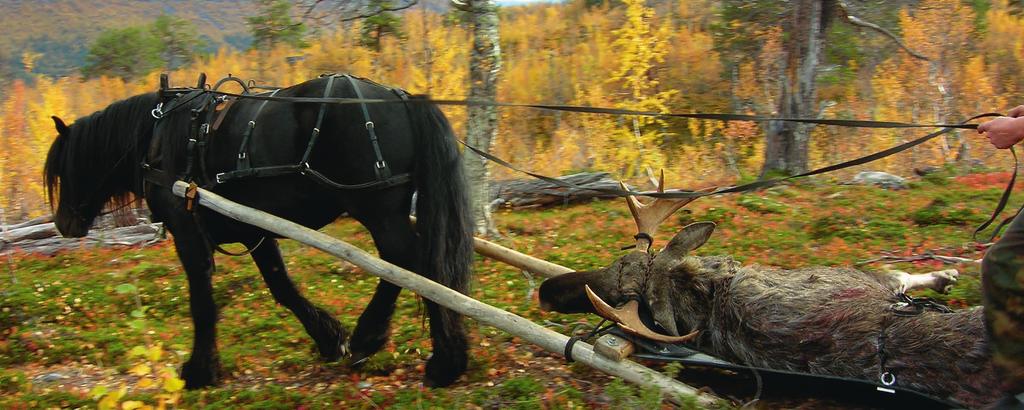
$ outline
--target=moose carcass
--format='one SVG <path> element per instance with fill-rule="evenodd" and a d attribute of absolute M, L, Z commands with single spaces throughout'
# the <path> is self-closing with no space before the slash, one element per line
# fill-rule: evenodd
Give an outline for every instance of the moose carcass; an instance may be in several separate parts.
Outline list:
<path fill-rule="evenodd" d="M 638 224 L 637 249 L 598 271 L 568 273 L 545 281 L 539 290 L 542 308 L 567 313 L 594 312 L 615 320 L 626 330 L 656 340 L 671 342 L 687 341 L 707 352 L 743 365 L 888 382 L 943 398 L 951 398 L 972 407 L 983 405 L 1001 395 L 990 390 L 996 383 L 985 338 L 981 307 L 946 313 L 902 309 L 898 297 L 908 282 L 893 286 L 889 277 L 882 279 L 855 269 L 820 267 L 790 270 L 761 266 L 743 266 L 728 256 L 694 256 L 689 253 L 706 243 L 716 226 L 711 222 L 696 223 L 683 228 L 660 253 L 651 252 L 651 233 L 662 220 L 687 202 L 659 200 L 646 206 L 629 197 L 631 211 Z M 913 276 L 918 285 L 943 286 L 956 278 L 947 271 Z M 637 309 L 646 309 L 668 336 L 648 329 L 639 319 Z"/>

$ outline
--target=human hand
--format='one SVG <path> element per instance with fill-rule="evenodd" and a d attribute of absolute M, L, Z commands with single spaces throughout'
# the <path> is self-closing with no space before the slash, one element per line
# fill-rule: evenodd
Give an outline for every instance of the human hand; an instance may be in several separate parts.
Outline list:
<path fill-rule="evenodd" d="M 1020 105 L 1010 110 L 1007 115 L 1009 117 L 1015 118 L 1020 117 L 1024 114 L 1024 105 Z"/>
<path fill-rule="evenodd" d="M 1007 149 L 1024 139 L 1024 106 L 1019 106 L 1010 111 L 1011 115 L 1023 116 L 1019 118 L 1003 117 L 999 117 L 990 121 L 980 124 L 977 129 L 977 133 L 984 133 L 991 143 L 998 149 Z"/>

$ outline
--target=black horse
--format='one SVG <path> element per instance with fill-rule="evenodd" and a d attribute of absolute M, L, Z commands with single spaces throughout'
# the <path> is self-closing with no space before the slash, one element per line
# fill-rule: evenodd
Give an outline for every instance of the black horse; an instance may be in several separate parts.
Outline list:
<path fill-rule="evenodd" d="M 241 243 L 253 250 L 251 254 L 275 300 L 293 312 L 314 340 L 323 360 L 337 360 L 349 353 L 356 366 L 384 346 L 400 288 L 382 280 L 350 337 L 335 317 L 305 299 L 288 276 L 273 234 L 232 220 L 202 208 L 190 213 L 182 199 L 173 195 L 166 183 L 157 183 L 144 175 L 144 161 L 170 175 L 181 176 L 189 161 L 198 162 L 198 180 L 213 181 L 216 174 L 235 170 L 244 134 L 252 126 L 247 157 L 253 167 L 297 164 L 309 145 L 313 128 L 319 128 L 319 137 L 308 158 L 308 168 L 337 183 L 357 185 L 379 179 L 374 170 L 377 158 L 367 134 L 367 116 L 374 118 L 382 156 L 394 175 L 410 174 L 409 183 L 390 184 L 370 189 L 339 190 L 296 173 L 234 179 L 212 188 L 215 193 L 317 230 L 346 212 L 367 227 L 382 258 L 461 292 L 467 292 L 472 256 L 472 231 L 463 172 L 452 129 L 441 111 L 431 104 L 402 101 L 398 92 L 365 80 L 336 81 L 320 78 L 279 90 L 275 97 L 322 97 L 330 83 L 332 97 L 357 97 L 393 100 L 397 103 L 367 104 L 366 115 L 359 105 L 326 105 L 314 102 L 267 102 L 245 99 L 234 101 L 207 139 L 206 153 L 197 157 L 186 153 L 194 111 L 211 97 L 165 101 L 160 92 L 138 95 L 115 103 L 68 126 L 53 116 L 58 134 L 49 151 L 44 172 L 57 227 L 65 237 L 84 237 L 101 210 L 144 198 L 156 220 L 165 222 L 188 278 L 192 320 L 195 326 L 193 350 L 181 373 L 188 389 L 217 384 L 220 366 L 215 339 L 217 312 L 212 290 L 213 251 L 218 244 Z M 460 314 L 426 301 L 434 352 L 426 365 L 424 384 L 438 387 L 452 384 L 466 369 L 468 345 Z M 416 226 L 409 221 L 413 191 L 418 192 Z M 154 110 L 160 102 L 178 106 L 157 119 Z"/>

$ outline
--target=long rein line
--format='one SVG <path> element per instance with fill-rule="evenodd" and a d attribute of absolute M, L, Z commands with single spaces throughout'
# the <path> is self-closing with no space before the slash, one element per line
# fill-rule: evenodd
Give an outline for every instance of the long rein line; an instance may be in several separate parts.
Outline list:
<path fill-rule="evenodd" d="M 768 117 L 755 115 L 724 113 L 687 113 L 644 111 L 615 108 L 568 105 L 502 102 L 474 99 L 459 100 L 451 99 L 432 99 L 421 95 L 405 100 L 334 97 L 289 97 L 249 94 L 242 94 L 213 90 L 205 90 L 205 92 L 228 97 L 276 102 L 334 104 L 338 105 L 361 104 L 383 104 L 408 103 L 431 104 L 449 106 L 529 108 L 552 111 L 618 115 L 629 115 L 655 117 L 697 119 L 723 121 L 773 122 L 778 121 L 860 128 L 936 128 L 977 129 L 977 124 L 958 123 L 954 124 L 924 124 L 890 121 L 796 118 L 780 117 Z"/>
<path fill-rule="evenodd" d="M 490 161 L 507 168 L 568 189 L 593 191 L 613 196 L 641 196 L 672 199 L 695 198 L 730 193 L 741 193 L 765 188 L 798 178 L 822 174 L 872 162 L 906 150 L 940 136 L 959 129 L 976 130 L 978 125 L 969 122 L 982 118 L 1003 116 L 998 113 L 986 113 L 973 116 L 959 123 L 949 124 L 927 124 L 886 121 L 794 118 L 779 118 L 754 115 L 721 113 L 670 113 L 587 106 L 500 102 L 480 100 L 431 99 L 423 96 L 400 101 L 380 99 L 333 97 L 285 97 L 269 95 L 241 94 L 208 89 L 191 89 L 195 94 L 186 100 L 177 103 L 167 110 L 161 110 L 162 105 L 153 110 L 153 116 L 158 119 L 202 94 L 207 93 L 228 97 L 273 102 L 334 104 L 338 105 L 365 104 L 413 103 L 453 106 L 482 106 L 538 109 L 552 111 L 613 115 L 629 115 L 668 118 L 682 118 L 720 121 L 787 122 L 859 128 L 892 129 L 923 128 L 941 128 L 936 131 L 916 139 L 867 155 L 837 164 L 830 165 L 792 176 L 757 181 L 736 186 L 709 189 L 700 191 L 674 190 L 667 192 L 640 192 L 629 189 L 585 187 L 523 169 L 485 151 L 471 145 L 460 139 L 455 139 L 471 151 Z M 974 231 L 974 237 L 993 223 L 1005 207 L 1016 180 L 1018 160 L 1015 151 L 1011 148 L 1014 161 L 1013 175 L 991 217 Z M 1017 212 L 997 225 L 989 240 L 995 237 L 1016 215 L 1024 210 L 1024 206 Z"/>

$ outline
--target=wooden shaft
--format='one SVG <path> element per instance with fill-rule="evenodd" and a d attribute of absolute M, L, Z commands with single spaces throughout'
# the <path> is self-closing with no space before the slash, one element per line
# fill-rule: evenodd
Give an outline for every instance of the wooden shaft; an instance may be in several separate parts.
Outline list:
<path fill-rule="evenodd" d="M 480 238 L 474 238 L 474 248 L 477 253 L 483 256 L 511 265 L 546 278 L 550 278 L 574 271 L 573 269 L 559 265 L 515 251 L 511 249 Z"/>
<path fill-rule="evenodd" d="M 483 303 L 416 274 L 377 258 L 348 243 L 267 213 L 235 203 L 204 189 L 199 189 L 199 204 L 228 217 L 303 243 L 348 261 L 368 272 L 392 283 L 412 291 L 450 309 L 518 336 L 553 353 L 562 354 L 569 338 L 514 314 Z M 573 344 L 572 356 L 577 361 L 630 382 L 644 386 L 658 387 L 668 400 L 681 404 L 685 395 L 695 397 L 699 405 L 710 406 L 720 399 L 629 360 L 614 362 L 595 353 L 592 346 L 583 342 Z M 178 180 L 173 187 L 174 194 L 183 198 L 188 184 Z"/>
<path fill-rule="evenodd" d="M 575 271 L 573 269 L 537 258 L 494 243 L 478 237 L 474 237 L 474 250 L 482 256 L 496 260 L 546 278 L 550 278 Z M 416 217 L 411 216 L 412 223 L 416 223 Z"/>

